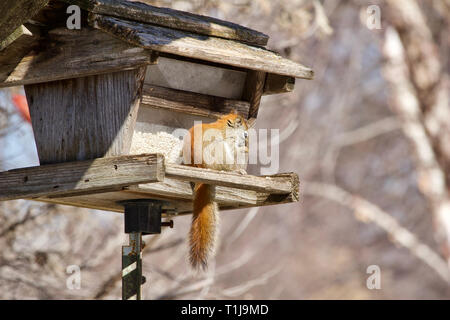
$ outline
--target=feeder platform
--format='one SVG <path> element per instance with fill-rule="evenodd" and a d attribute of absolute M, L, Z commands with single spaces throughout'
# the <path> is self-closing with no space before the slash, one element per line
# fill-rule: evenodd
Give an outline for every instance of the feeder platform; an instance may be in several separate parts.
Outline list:
<path fill-rule="evenodd" d="M 190 166 L 164 163 L 164 156 L 157 154 L 144 154 L 142 155 L 129 155 L 81 161 L 43 165 L 0 172 L 0 200 L 26 199 L 73 206 L 118 212 L 124 211 L 121 201 L 145 199 L 164 200 L 167 204 L 163 209 L 163 216 L 179 215 L 192 213 L 192 204 L 193 194 L 191 182 L 205 183 L 216 185 L 216 199 L 221 210 L 226 210 L 286 203 L 299 201 L 299 181 L 296 173 L 288 173 L 266 176 L 245 175 L 238 173 L 196 168 Z"/>

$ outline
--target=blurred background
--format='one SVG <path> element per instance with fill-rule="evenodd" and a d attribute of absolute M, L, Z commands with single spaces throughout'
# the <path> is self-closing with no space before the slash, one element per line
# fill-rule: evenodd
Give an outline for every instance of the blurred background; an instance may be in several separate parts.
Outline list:
<path fill-rule="evenodd" d="M 263 97 L 257 124 L 258 128 L 279 128 L 281 136 L 279 172 L 298 172 L 301 183 L 301 200 L 297 203 L 225 212 L 221 216 L 220 248 L 207 273 L 199 274 L 192 273 L 187 262 L 187 236 L 191 216 L 175 218 L 175 229 L 167 229 L 160 235 L 147 237 L 143 264 L 147 282 L 142 289 L 147 299 L 450 299 L 450 60 L 450 0 L 392 0 L 378 1 L 348 0 L 238 0 L 140 1 L 208 15 L 238 23 L 270 35 L 269 48 L 314 69 L 315 80 L 298 80 L 293 93 Z M 121 299 L 121 246 L 127 243 L 121 214 L 76 208 L 20 200 L 0 202 L 0 299 Z M 22 88 L 0 89 L 0 171 L 39 164 L 32 129 L 28 122 Z M 381 278 L 380 289 L 368 289 L 368 266 L 379 266 Z M 67 268 L 73 265 L 79 266 L 81 273 L 81 288 L 69 289 L 67 283 L 71 276 Z"/>

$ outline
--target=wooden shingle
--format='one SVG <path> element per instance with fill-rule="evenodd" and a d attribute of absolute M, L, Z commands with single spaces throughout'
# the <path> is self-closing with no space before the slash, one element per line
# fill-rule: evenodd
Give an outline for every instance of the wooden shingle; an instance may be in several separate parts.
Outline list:
<path fill-rule="evenodd" d="M 90 12 L 151 24 L 167 27 L 173 29 L 187 31 L 205 35 L 246 42 L 251 44 L 265 46 L 268 41 L 268 36 L 260 32 L 226 21 L 206 16 L 199 15 L 173 9 L 153 6 L 144 3 L 116 0 L 64 0 L 65 2 L 78 5 L 82 8 Z"/>
<path fill-rule="evenodd" d="M 35 15 L 41 9 L 46 6 L 49 0 L 2 0 L 0 3 L 0 42 L 7 38 L 9 36 L 18 28 L 29 19 Z"/>
<path fill-rule="evenodd" d="M 142 23 L 96 14 L 90 14 L 89 22 L 93 27 L 107 32 L 129 43 L 148 49 L 171 54 L 243 68 L 299 78 L 308 79 L 313 79 L 313 71 L 305 66 L 285 58 L 278 54 L 266 49 L 230 40 L 215 37 L 203 36 L 198 34 Z"/>

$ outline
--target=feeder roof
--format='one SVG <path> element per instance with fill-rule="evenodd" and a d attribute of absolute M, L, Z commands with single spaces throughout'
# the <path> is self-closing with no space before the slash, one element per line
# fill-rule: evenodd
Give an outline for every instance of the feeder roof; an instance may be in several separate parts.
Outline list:
<path fill-rule="evenodd" d="M 251 44 L 263 46 L 267 44 L 269 37 L 265 34 L 233 23 L 210 17 L 167 8 L 152 6 L 141 2 L 117 0 L 62 0 L 68 3 L 77 5 L 90 12 L 112 16 L 166 27 L 206 35 L 247 42 Z"/>
<path fill-rule="evenodd" d="M 237 67 L 299 78 L 309 79 L 313 78 L 313 71 L 309 68 L 285 58 L 274 52 L 262 47 L 267 44 L 268 36 L 260 32 L 232 23 L 213 18 L 170 9 L 151 6 L 143 3 L 120 0 L 64 0 L 64 2 L 78 5 L 89 12 L 89 22 L 93 27 L 107 32 L 131 44 L 156 51 Z"/>
<path fill-rule="evenodd" d="M 221 66 L 227 66 L 244 71 L 252 70 L 261 73 L 267 73 L 266 87 L 263 94 L 286 92 L 292 91 L 294 78 L 313 79 L 313 71 L 299 63 L 290 60 L 264 47 L 267 43 L 269 37 L 262 33 L 227 21 L 166 8 L 161 8 L 134 1 L 115 0 L 3 0 L 0 5 L 0 11 L 5 13 L 0 18 L 0 87 L 51 81 L 113 71 L 120 68 L 125 69 L 138 61 L 145 60 L 147 64 L 154 64 L 159 53 L 179 59 L 185 59 Z M 81 30 L 69 30 L 66 26 L 67 15 L 66 10 L 67 5 L 77 5 L 88 13 L 82 15 L 83 26 Z M 84 61 L 80 65 L 73 61 Z M 68 33 L 66 38 L 62 36 L 64 32 Z M 137 58 L 131 58 L 135 51 Z M 85 39 L 77 44 L 78 39 Z M 69 72 L 65 69 L 75 69 Z"/>
<path fill-rule="evenodd" d="M 10 43 L 14 40 L 11 36 L 15 31 L 18 28 L 31 17 L 35 15 L 37 12 L 48 4 L 49 0 L 2 0 L 0 3 L 0 51 Z M 8 38 L 12 40 L 4 42 L 3 41 Z"/>

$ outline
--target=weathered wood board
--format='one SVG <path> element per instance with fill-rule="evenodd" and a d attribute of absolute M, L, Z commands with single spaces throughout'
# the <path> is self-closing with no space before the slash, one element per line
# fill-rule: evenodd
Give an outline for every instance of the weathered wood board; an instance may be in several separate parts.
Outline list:
<path fill-rule="evenodd" d="M 4 59 L 0 53 L 0 87 L 23 85 L 67 79 L 134 69 L 139 66 L 157 63 L 157 54 L 139 47 L 130 45 L 101 31 L 88 28 L 84 28 L 80 30 L 69 30 L 65 28 L 57 28 L 49 32 L 47 39 L 42 39 L 39 45 L 41 51 L 34 50 L 19 62 L 7 59 L 6 53 Z"/>
<path fill-rule="evenodd" d="M 268 40 L 268 36 L 260 32 L 229 22 L 206 16 L 199 15 L 167 8 L 157 7 L 138 2 L 132 2 L 120 0 L 64 0 L 65 2 L 78 5 L 82 8 L 90 12 L 123 18 L 146 23 L 158 25 L 175 29 L 188 31 L 200 34 L 241 41 L 263 46 L 267 44 Z"/>
<path fill-rule="evenodd" d="M 299 183 L 298 176 L 294 173 L 283 173 L 271 176 L 274 178 L 283 178 L 292 183 L 292 188 L 290 192 L 282 194 L 278 193 L 262 192 L 253 190 L 249 190 L 241 188 L 235 188 L 218 185 L 216 188 L 216 194 L 215 198 L 221 209 L 225 210 L 232 209 L 288 203 L 299 201 Z M 130 192 L 134 194 L 139 194 L 144 198 L 149 198 L 162 199 L 171 201 L 175 201 L 178 206 L 187 201 L 188 209 L 186 213 L 190 213 L 192 210 L 193 193 L 191 184 L 187 181 L 177 180 L 166 176 L 163 182 L 134 185 L 127 188 L 121 192 Z M 179 213 L 184 213 L 181 209 Z"/>
<path fill-rule="evenodd" d="M 300 64 L 284 58 L 278 54 L 260 47 L 251 46 L 243 43 L 225 39 L 200 35 L 188 32 L 171 29 L 163 27 L 135 22 L 91 13 L 89 16 L 89 23 L 94 27 L 106 31 L 119 38 L 132 44 L 153 50 L 183 56 L 254 70 L 300 78 L 309 79 L 313 79 L 313 70 Z"/>
<path fill-rule="evenodd" d="M 141 102 L 141 106 L 168 110 L 183 113 L 216 119 L 234 110 L 246 118 L 249 112 L 250 105 L 247 101 L 234 100 L 184 91 L 149 85 L 144 85 L 143 96 Z"/>
<path fill-rule="evenodd" d="M 249 118 L 251 123 L 255 121 L 257 117 L 261 100 L 263 93 L 267 74 L 265 72 L 259 71 L 250 70 L 247 75 L 246 82 L 243 93 L 242 99 L 249 102 L 250 106 L 247 118 Z"/>
<path fill-rule="evenodd" d="M 148 184 L 126 190 L 67 197 L 53 197 L 49 198 L 45 197 L 30 199 L 32 200 L 93 209 L 123 213 L 123 207 L 118 202 L 123 200 L 144 199 L 150 199 L 161 200 L 169 202 L 168 208 L 175 211 L 172 215 L 183 215 L 192 213 L 192 203 L 193 195 L 189 183 L 169 179 L 165 179 L 164 183 L 178 186 L 177 191 L 184 192 L 182 199 L 173 191 L 174 196 L 167 196 L 155 193 L 154 190 L 158 185 L 162 190 L 161 183 L 156 183 Z M 252 191 L 244 191 L 231 188 L 221 187 L 216 187 L 216 199 L 219 205 L 221 211 L 263 206 L 276 205 L 288 203 L 297 202 L 299 198 L 293 198 L 292 194 L 281 195 L 277 195 Z M 152 186 L 152 188 L 147 188 L 147 186 Z M 163 216 L 168 216 L 168 214 L 163 214 Z M 169 182 L 165 181 L 172 180 Z"/>
<path fill-rule="evenodd" d="M 128 200 L 150 199 L 161 200 L 167 200 L 160 197 L 149 196 L 148 194 L 134 193 L 122 191 L 110 191 L 103 193 L 99 193 L 67 197 L 50 197 L 34 198 L 29 200 L 41 201 L 44 202 L 71 206 L 85 208 L 108 211 L 123 213 L 124 209 L 123 206 L 117 202 Z M 188 201 L 178 202 L 176 203 L 172 201 L 171 202 L 170 208 L 180 208 L 180 212 L 187 213 L 192 210 Z"/>
<path fill-rule="evenodd" d="M 193 194 L 191 186 L 189 182 L 177 180 L 165 177 L 163 182 L 152 183 L 135 185 L 127 187 L 122 190 L 99 193 L 60 197 L 56 196 L 35 198 L 33 200 L 73 206 L 116 212 L 123 212 L 123 207 L 118 203 L 119 201 L 135 199 L 152 199 L 161 200 L 169 202 L 168 208 L 175 210 L 176 215 L 192 214 L 192 206 Z M 220 186 L 216 186 L 216 200 L 219 204 L 220 210 L 230 210 L 244 208 L 282 204 L 296 202 L 299 200 L 298 195 L 298 189 L 288 194 L 274 194 Z"/>
<path fill-rule="evenodd" d="M 40 164 L 44 164 L 91 159 L 107 156 L 115 156 L 128 154 L 139 108 L 145 71 L 145 66 L 138 69 L 51 82 L 27 85 L 25 87 Z"/>
<path fill-rule="evenodd" d="M 129 199 L 156 199 L 165 200 L 170 203 L 169 208 L 174 209 L 179 214 L 191 213 L 192 209 L 193 190 L 190 182 L 202 182 L 216 185 L 216 200 L 223 210 L 285 203 L 298 201 L 299 195 L 299 185 L 298 176 L 293 173 L 286 173 L 269 176 L 261 176 L 243 175 L 230 172 L 223 172 L 165 163 L 161 155 L 147 155 L 126 156 L 98 159 L 87 161 L 64 163 L 12 170 L 0 173 L 0 200 L 23 198 L 97 209 L 122 212 L 123 208 L 116 202 Z"/>
<path fill-rule="evenodd" d="M 165 177 L 164 181 L 160 183 L 141 184 L 137 185 L 129 186 L 125 191 L 159 198 L 180 201 L 192 201 L 193 197 L 193 189 L 191 185 L 188 181 L 177 180 L 172 178 Z M 222 204 L 233 205 L 231 204 L 240 205 L 256 205 L 258 202 L 258 192 L 250 190 L 246 190 L 220 186 L 216 186 L 216 195 L 215 199 Z"/>
<path fill-rule="evenodd" d="M 11 34 L 20 26 L 30 19 L 41 9 L 47 4 L 49 0 L 2 0 L 0 3 L 0 41 L 4 40 Z"/>
<path fill-rule="evenodd" d="M 190 167 L 185 165 L 178 165 L 172 164 L 166 166 L 165 171 L 166 176 L 172 178 L 180 180 L 219 185 L 233 188 L 278 194 L 288 194 L 297 187 L 295 180 L 296 174 L 277 176 L 268 176 L 260 177 L 232 172 L 224 172 L 213 170 Z"/>
<path fill-rule="evenodd" d="M 85 194 L 111 190 L 135 184 L 162 181 L 164 177 L 164 157 L 156 154 L 147 154 L 149 155 L 115 157 L 75 162 L 69 162 L 12 170 L 0 173 L 0 200 L 6 200 L 55 195 L 62 195 L 67 193 L 74 194 L 81 192 Z"/>
<path fill-rule="evenodd" d="M 18 39 L 22 37 L 24 38 L 28 38 L 28 42 L 33 37 L 32 33 L 23 25 L 21 25 L 12 33 L 3 40 L 0 41 L 0 51 L 1 51 L 7 47 L 12 43 Z"/>
<path fill-rule="evenodd" d="M 0 87 L 7 86 L 4 82 L 13 71 L 23 58 L 39 45 L 39 39 L 40 35 L 38 31 L 33 29 L 33 31 L 27 28 L 27 30 L 32 32 L 24 32 L 4 49 L 0 51 Z M 24 29 L 17 31 L 20 33 Z"/>

